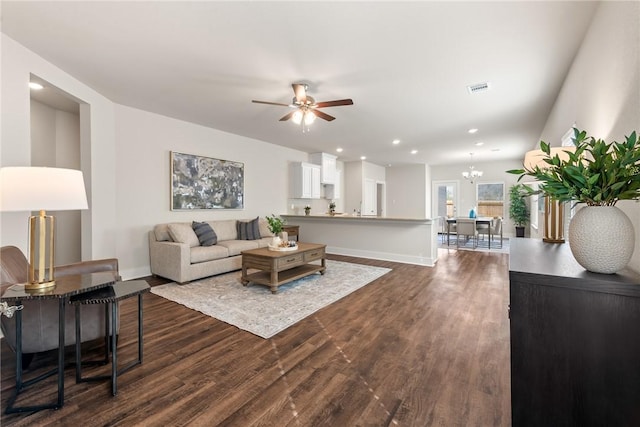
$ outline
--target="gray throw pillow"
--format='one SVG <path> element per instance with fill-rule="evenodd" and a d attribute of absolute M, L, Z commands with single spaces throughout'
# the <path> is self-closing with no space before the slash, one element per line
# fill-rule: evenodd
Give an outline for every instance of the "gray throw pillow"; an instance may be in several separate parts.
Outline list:
<path fill-rule="evenodd" d="M 197 236 L 201 246 L 211 246 L 217 244 L 217 236 L 215 232 L 209 224 L 205 222 L 200 222 L 192 221 L 192 227 Z"/>
<path fill-rule="evenodd" d="M 256 240 L 261 238 L 259 227 L 259 217 L 249 222 L 237 221 L 237 240 Z"/>

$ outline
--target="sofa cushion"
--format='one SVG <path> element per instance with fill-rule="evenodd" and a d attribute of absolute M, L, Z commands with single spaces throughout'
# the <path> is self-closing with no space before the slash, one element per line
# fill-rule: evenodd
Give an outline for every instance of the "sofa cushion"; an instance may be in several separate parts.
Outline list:
<path fill-rule="evenodd" d="M 218 242 L 226 240 L 235 240 L 237 236 L 236 220 L 220 220 L 216 221 L 207 221 L 216 233 Z"/>
<path fill-rule="evenodd" d="M 193 264 L 225 258 L 229 257 L 229 252 L 227 248 L 223 246 L 215 245 L 210 246 L 199 246 L 191 248 L 190 253 L 190 263 Z"/>
<path fill-rule="evenodd" d="M 213 229 L 208 223 L 204 222 L 200 222 L 192 221 L 192 227 L 197 236 L 201 246 L 211 246 L 217 244 L 217 235 Z"/>
<path fill-rule="evenodd" d="M 273 236 L 269 237 L 262 237 L 261 239 L 255 240 L 253 241 L 257 243 L 260 248 L 269 246 L 271 244 L 273 237 Z"/>
<path fill-rule="evenodd" d="M 154 227 L 154 233 L 156 241 L 172 241 L 171 237 L 169 234 L 168 228 L 168 224 L 159 224 Z"/>
<path fill-rule="evenodd" d="M 274 233 L 271 232 L 269 228 L 268 221 L 264 218 L 260 218 L 259 221 L 259 228 L 260 236 L 261 238 L 266 237 L 273 237 Z"/>
<path fill-rule="evenodd" d="M 243 240 L 229 240 L 227 241 L 220 241 L 217 246 L 223 246 L 227 248 L 229 252 L 229 256 L 233 256 L 241 254 L 242 251 L 252 249 L 258 249 L 259 245 L 257 241 Z"/>
<path fill-rule="evenodd" d="M 168 230 L 169 234 L 174 242 L 184 243 L 192 247 L 201 246 L 197 236 L 189 223 L 170 223 L 168 226 Z"/>
<path fill-rule="evenodd" d="M 242 221 L 237 221 L 237 240 L 255 240 L 260 238 L 259 221 L 259 217 L 256 217 L 254 220 L 246 222 Z"/>

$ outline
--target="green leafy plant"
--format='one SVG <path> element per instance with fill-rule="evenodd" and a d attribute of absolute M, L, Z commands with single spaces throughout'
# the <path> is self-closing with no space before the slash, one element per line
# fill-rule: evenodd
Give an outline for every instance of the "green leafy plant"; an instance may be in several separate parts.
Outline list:
<path fill-rule="evenodd" d="M 640 200 L 640 144 L 635 131 L 626 137 L 626 141 L 609 143 L 587 135 L 585 131 L 580 131 L 574 128 L 575 151 L 569 147 L 562 151 L 562 156 L 557 153 L 551 156 L 552 148 L 542 140 L 539 147 L 544 154 L 543 159 L 546 165 L 507 171 L 509 173 L 521 175 L 519 180 L 526 176 L 530 176 L 541 182 L 540 192 L 544 193 L 561 202 L 572 201 L 593 206 L 614 206 L 618 200 Z"/>
<path fill-rule="evenodd" d="M 267 216 L 265 217 L 268 223 L 268 227 L 270 231 L 276 235 L 277 235 L 282 232 L 283 227 L 286 223 L 286 220 L 285 220 L 280 217 L 274 215 L 276 214 L 272 214 L 272 216 Z"/>
<path fill-rule="evenodd" d="M 331 212 L 335 212 L 336 204 L 335 202 L 331 201 L 329 205 L 329 211 Z"/>
<path fill-rule="evenodd" d="M 528 187 L 523 184 L 517 184 L 510 187 L 509 192 L 510 201 L 509 210 L 509 217 L 513 220 L 516 227 L 523 227 L 528 223 L 530 218 L 529 214 L 529 210 L 526 204 L 525 197 L 529 196 Z"/>
<path fill-rule="evenodd" d="M 307 213 L 308 215 L 311 210 L 311 206 L 310 205 L 306 205 L 304 208 L 306 215 Z"/>

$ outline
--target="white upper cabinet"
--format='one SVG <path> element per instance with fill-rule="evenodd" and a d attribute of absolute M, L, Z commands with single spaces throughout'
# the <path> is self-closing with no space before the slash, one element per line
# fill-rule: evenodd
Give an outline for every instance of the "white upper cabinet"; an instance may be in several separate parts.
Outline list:
<path fill-rule="evenodd" d="M 325 153 L 311 153 L 310 158 L 311 162 L 321 166 L 321 183 L 324 184 L 332 184 L 332 185 L 336 183 L 337 168 L 337 156 Z"/>
<path fill-rule="evenodd" d="M 291 177 L 290 188 L 291 198 L 320 199 L 320 187 L 321 167 L 317 165 L 302 162 L 291 163 Z"/>
<path fill-rule="evenodd" d="M 332 185 L 325 185 L 325 198 L 327 199 L 336 200 L 341 198 L 341 184 L 342 180 L 341 178 L 342 174 L 342 170 L 336 170 L 335 183 Z"/>

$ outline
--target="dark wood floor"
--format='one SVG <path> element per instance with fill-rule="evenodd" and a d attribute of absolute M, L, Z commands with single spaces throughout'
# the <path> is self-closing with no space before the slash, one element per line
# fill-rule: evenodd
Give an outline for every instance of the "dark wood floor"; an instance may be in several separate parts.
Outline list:
<path fill-rule="evenodd" d="M 67 370 L 65 380 L 65 406 L 60 410 L 1 416 L 1 425 L 129 426 L 134 425 L 279 426 L 510 426 L 508 296 L 508 255 L 494 253 L 441 250 L 436 268 L 335 256 L 329 258 L 392 268 L 392 272 L 267 340 L 149 293 L 144 296 L 145 363 L 119 377 L 119 394 L 111 398 L 108 383 L 75 383 L 73 369 Z M 134 298 L 121 304 L 121 326 L 118 356 L 121 362 L 136 354 L 136 306 Z M 1 340 L 2 411 L 12 388 L 15 372 L 14 355 Z M 24 393 L 23 403 L 41 399 L 55 400 L 55 379 L 45 386 L 39 384 Z M 52 362 L 52 353 L 35 357 L 29 376 Z M 164 283 L 163 279 L 148 278 L 152 285 Z"/>

